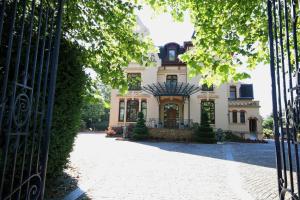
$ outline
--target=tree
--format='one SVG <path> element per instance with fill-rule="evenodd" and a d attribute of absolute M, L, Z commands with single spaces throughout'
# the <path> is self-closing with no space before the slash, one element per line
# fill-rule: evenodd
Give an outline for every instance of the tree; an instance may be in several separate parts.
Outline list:
<path fill-rule="evenodd" d="M 151 40 L 144 35 L 137 33 L 137 19 L 135 13 L 135 9 L 141 9 L 138 5 L 129 1 L 110 0 L 96 1 L 75 0 L 73 1 L 67 1 L 65 7 L 64 24 L 63 29 L 64 37 L 72 41 L 78 41 L 86 50 L 89 54 L 89 58 L 85 66 L 94 69 L 103 84 L 111 85 L 113 88 L 117 88 L 123 91 L 127 90 L 127 81 L 125 76 L 123 70 L 131 62 L 136 62 L 145 65 L 150 65 L 150 59 L 149 52 L 154 52 L 155 50 Z"/>
<path fill-rule="evenodd" d="M 136 140 L 140 140 L 147 139 L 149 135 L 148 130 L 148 129 L 145 124 L 145 121 L 143 112 L 139 112 L 138 115 L 138 120 L 136 124 L 136 125 L 133 130 L 132 139 Z"/>
<path fill-rule="evenodd" d="M 268 61 L 267 27 L 266 1 L 254 0 L 229 0 L 223 1 L 199 0 L 145 0 L 145 2 L 151 5 L 155 10 L 162 11 L 170 10 L 175 20 L 182 20 L 185 12 L 188 12 L 195 29 L 193 41 L 194 48 L 180 57 L 182 61 L 186 62 L 190 70 L 190 75 L 192 76 L 200 74 L 204 78 L 206 83 L 220 84 L 232 80 L 237 81 L 250 77 L 245 71 L 245 67 L 252 70 L 256 65 L 262 61 Z"/>
<path fill-rule="evenodd" d="M 273 125 L 274 127 L 273 123 L 274 124 L 273 122 L 274 118 L 273 120 L 273 115 L 271 115 L 269 116 L 263 120 L 262 127 L 263 125 L 263 129 L 273 130 Z"/>
<path fill-rule="evenodd" d="M 205 112 L 204 111 L 201 115 L 201 124 L 200 126 L 196 128 L 195 133 L 196 141 L 202 143 L 216 143 L 215 134 L 212 127 L 210 126 L 209 121 L 208 114 Z"/>

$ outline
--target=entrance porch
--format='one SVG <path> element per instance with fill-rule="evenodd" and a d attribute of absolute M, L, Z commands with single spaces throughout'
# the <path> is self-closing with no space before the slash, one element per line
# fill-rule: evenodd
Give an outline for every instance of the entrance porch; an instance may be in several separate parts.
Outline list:
<path fill-rule="evenodd" d="M 161 128 L 178 129 L 191 128 L 192 122 L 190 112 L 190 96 L 196 93 L 201 90 L 198 86 L 187 83 L 172 82 L 168 82 L 160 83 L 159 82 L 155 84 L 150 84 L 143 87 L 143 90 L 153 95 L 157 99 L 158 105 L 158 119 L 150 118 L 147 122 L 148 127 L 155 128 Z"/>

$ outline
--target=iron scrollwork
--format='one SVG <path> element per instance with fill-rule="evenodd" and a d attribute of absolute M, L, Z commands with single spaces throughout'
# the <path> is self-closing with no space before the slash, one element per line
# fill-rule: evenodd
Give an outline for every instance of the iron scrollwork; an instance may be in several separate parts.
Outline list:
<path fill-rule="evenodd" d="M 63 6 L 64 0 L 55 0 L 50 2 L 47 0 L 0 0 L 0 200 L 10 200 L 14 199 L 27 200 L 42 200 L 44 196 L 46 173 L 48 158 L 51 125 L 56 77 L 61 33 Z"/>
<path fill-rule="evenodd" d="M 23 127 L 27 122 L 29 118 L 30 114 L 30 108 L 31 106 L 30 99 L 27 94 L 23 93 L 22 93 L 18 95 L 15 101 L 14 110 L 14 122 L 17 127 Z"/>

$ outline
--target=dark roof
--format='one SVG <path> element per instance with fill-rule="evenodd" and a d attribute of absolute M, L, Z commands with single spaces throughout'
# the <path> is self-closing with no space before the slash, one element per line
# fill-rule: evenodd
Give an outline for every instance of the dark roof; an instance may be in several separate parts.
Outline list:
<path fill-rule="evenodd" d="M 163 82 L 165 83 L 158 83 L 149 84 L 145 86 L 142 87 L 143 90 L 155 96 L 189 96 L 198 92 L 202 89 L 198 86 L 192 84 L 180 82 L 173 83 L 169 83 Z"/>

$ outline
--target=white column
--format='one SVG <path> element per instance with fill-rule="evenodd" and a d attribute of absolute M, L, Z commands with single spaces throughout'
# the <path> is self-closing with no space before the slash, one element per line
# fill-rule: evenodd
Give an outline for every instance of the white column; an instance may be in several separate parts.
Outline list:
<path fill-rule="evenodd" d="M 140 97 L 139 99 L 139 112 L 141 112 L 141 101 L 142 101 Z"/>

